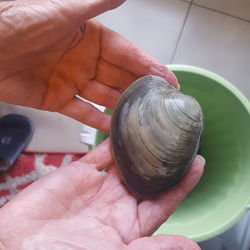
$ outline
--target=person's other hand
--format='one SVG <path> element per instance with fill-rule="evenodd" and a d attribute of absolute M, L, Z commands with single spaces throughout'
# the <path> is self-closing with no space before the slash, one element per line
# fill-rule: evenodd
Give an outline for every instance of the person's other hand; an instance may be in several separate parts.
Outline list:
<path fill-rule="evenodd" d="M 106 28 L 91 18 L 103 12 L 119 6 L 125 0 L 44 0 L 40 1 L 32 0 L 22 0 L 18 1 L 0 2 L 0 101 L 41 109 L 58 112 L 64 114 L 103 131 L 109 131 L 110 116 L 100 112 L 91 105 L 77 99 L 74 95 L 79 95 L 88 100 L 113 109 L 122 91 L 134 80 L 143 75 L 152 74 L 164 77 L 177 88 L 177 81 L 174 75 L 161 63 L 144 53 L 132 43 L 114 32 Z"/>
<path fill-rule="evenodd" d="M 167 192 L 161 194 L 151 200 L 139 200 L 129 193 L 122 183 L 114 165 L 109 146 L 110 141 L 106 140 L 97 148 L 78 161 L 58 169 L 30 185 L 4 206 L 0 210 L 0 249 L 9 250 L 42 250 L 68 249 L 119 250 L 136 250 L 140 249 L 147 250 L 171 250 L 175 249 L 186 250 L 195 250 L 200 249 L 194 242 L 184 237 L 163 235 L 148 237 L 156 230 L 158 226 L 170 216 L 181 201 L 198 182 L 202 173 L 204 162 L 200 157 L 196 157 L 190 169 L 184 177 L 181 182 Z M 100 171 L 106 167 L 108 171 Z"/>

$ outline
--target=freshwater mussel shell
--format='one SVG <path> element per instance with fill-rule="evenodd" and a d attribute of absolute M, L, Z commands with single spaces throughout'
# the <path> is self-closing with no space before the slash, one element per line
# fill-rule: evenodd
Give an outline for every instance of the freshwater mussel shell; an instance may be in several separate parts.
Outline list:
<path fill-rule="evenodd" d="M 132 83 L 121 96 L 113 113 L 111 125 L 111 142 L 113 154 L 120 173 L 125 184 L 130 191 L 139 197 L 144 198 L 148 198 L 166 190 L 176 184 L 180 180 L 191 164 L 199 148 L 200 140 L 203 129 L 203 114 L 199 103 L 192 97 L 183 94 L 168 83 L 162 78 L 155 76 L 144 76 Z"/>

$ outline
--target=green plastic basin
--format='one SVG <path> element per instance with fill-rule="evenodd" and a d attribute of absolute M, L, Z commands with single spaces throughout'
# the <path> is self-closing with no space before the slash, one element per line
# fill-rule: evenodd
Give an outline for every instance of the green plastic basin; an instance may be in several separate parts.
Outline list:
<path fill-rule="evenodd" d="M 207 240 L 223 232 L 229 228 L 241 218 L 247 210 L 247 206 L 250 202 L 250 106 L 249 102 L 239 90 L 230 83 L 221 77 L 213 73 L 203 69 L 191 66 L 181 65 L 170 65 L 169 67 L 176 75 L 178 79 L 183 93 L 194 96 L 199 102 L 202 107 L 205 118 L 205 126 L 204 133 L 201 144 L 200 154 L 206 158 L 206 164 L 203 175 L 199 183 L 180 205 L 172 216 L 165 222 L 164 222 L 154 234 L 174 234 L 186 236 L 198 242 Z M 96 137 L 96 145 L 108 136 L 98 131 Z"/>

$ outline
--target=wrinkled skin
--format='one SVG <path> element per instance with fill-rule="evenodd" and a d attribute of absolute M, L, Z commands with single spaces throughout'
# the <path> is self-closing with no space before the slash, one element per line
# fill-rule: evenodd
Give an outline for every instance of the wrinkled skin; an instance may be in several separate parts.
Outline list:
<path fill-rule="evenodd" d="M 9 250 L 19 249 L 24 250 L 55 250 L 60 249 L 75 250 L 82 249 L 105 250 L 136 250 L 140 249 L 147 250 L 198 250 L 199 248 L 194 242 L 186 238 L 178 236 L 159 235 L 147 238 L 175 209 L 178 204 L 197 183 L 201 175 L 204 162 L 198 156 L 194 161 L 189 171 L 179 184 L 166 193 L 161 194 L 152 200 L 138 200 L 126 190 L 115 168 L 109 146 L 109 141 L 105 141 L 98 147 L 80 160 L 57 170 L 37 181 L 28 187 L 2 208 L 0 210 L 0 249 Z M 107 168 L 106 173 L 99 170 Z"/>
<path fill-rule="evenodd" d="M 20 0 L 8 2 L 0 2 L 0 100 L 5 102 L 62 113 L 86 124 L 104 131 L 109 131 L 110 116 L 102 113 L 95 109 L 90 105 L 75 98 L 76 93 L 84 98 L 106 107 L 113 108 L 122 91 L 135 79 L 146 74 L 160 75 L 177 87 L 177 81 L 174 75 L 162 64 L 142 51 L 129 41 L 90 18 L 110 9 L 114 8 L 121 4 L 124 0 L 31 0 Z"/>

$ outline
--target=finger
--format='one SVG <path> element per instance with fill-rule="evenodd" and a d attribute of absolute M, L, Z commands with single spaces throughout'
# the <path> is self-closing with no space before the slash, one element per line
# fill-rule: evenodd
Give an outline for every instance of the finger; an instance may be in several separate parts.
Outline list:
<path fill-rule="evenodd" d="M 58 110 L 60 113 L 70 117 L 83 123 L 91 127 L 93 127 L 104 132 L 109 133 L 110 128 L 111 116 L 107 114 L 102 112 L 89 103 L 83 101 L 77 98 L 75 98 L 70 102 L 63 107 Z"/>
<path fill-rule="evenodd" d="M 111 151 L 109 138 L 108 138 L 105 140 L 100 144 L 93 150 L 79 160 L 81 162 L 86 163 L 92 165 L 98 170 L 102 170 L 108 167 L 113 164 L 113 157 Z"/>
<path fill-rule="evenodd" d="M 180 183 L 179 183 L 167 192 L 161 194 L 153 200 L 146 200 L 141 202 L 138 207 L 138 212 L 140 224 L 141 225 L 142 235 L 147 235 L 151 233 L 160 226 L 160 224 L 168 218 L 175 210 L 178 205 L 192 189 L 193 189 L 200 179 L 202 174 L 205 161 L 201 156 L 196 156 L 191 166 L 191 167 L 187 173 L 183 178 Z"/>
<path fill-rule="evenodd" d="M 132 82 L 138 78 L 138 76 L 137 75 L 133 73 L 123 69 L 113 64 L 108 62 L 103 59 L 99 59 L 98 65 L 96 73 L 96 80 L 119 90 L 125 90 Z"/>
<path fill-rule="evenodd" d="M 80 162 L 87 163 L 93 165 L 96 169 L 100 171 L 105 169 L 108 173 L 115 177 L 118 181 L 121 181 L 121 176 L 115 164 L 114 159 L 112 152 L 110 138 L 107 138 L 94 149 L 91 151 L 86 155 L 80 159 L 79 160 Z"/>
<path fill-rule="evenodd" d="M 105 85 L 97 81 L 91 81 L 84 89 L 83 91 L 80 91 L 79 95 L 84 98 L 95 103 L 106 107 L 112 109 L 114 109 L 115 105 L 121 94 L 119 91 L 111 87 Z"/>
<path fill-rule="evenodd" d="M 138 76 L 138 77 L 151 74 L 159 76 L 164 78 L 171 84 L 177 88 L 178 88 L 178 83 L 176 78 L 174 74 L 164 65 L 154 58 L 150 56 L 145 53 L 134 44 L 117 33 L 102 26 L 102 42 L 101 46 L 102 48 L 101 57 L 108 62 L 111 63 L 124 70 L 126 70 Z"/>
<path fill-rule="evenodd" d="M 185 237 L 181 236 L 160 235 L 156 235 L 156 236 L 140 238 L 131 242 L 128 246 L 128 250 L 135 250 L 139 249 L 148 250 L 171 250 L 175 249 L 190 250 L 200 250 L 200 247 L 193 241 Z"/>

